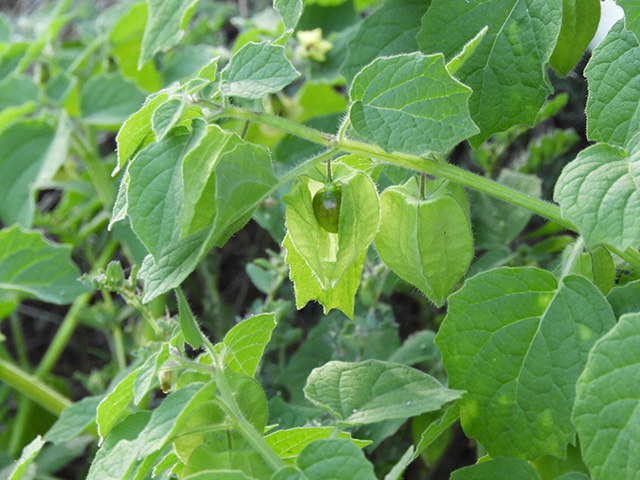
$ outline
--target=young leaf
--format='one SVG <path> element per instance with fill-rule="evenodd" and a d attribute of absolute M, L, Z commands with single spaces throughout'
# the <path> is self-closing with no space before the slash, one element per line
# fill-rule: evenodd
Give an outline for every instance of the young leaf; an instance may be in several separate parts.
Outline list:
<path fill-rule="evenodd" d="M 536 472 L 526 461 L 515 458 L 503 457 L 496 458 L 454 471 L 451 476 L 451 480 L 484 480 L 488 479 L 499 480 L 511 480 L 515 479 L 522 480 L 540 480 L 541 477 Z"/>
<path fill-rule="evenodd" d="M 348 43 L 348 52 L 345 60 L 340 68 L 340 72 L 350 83 L 360 70 L 378 57 L 414 52 L 419 49 L 415 38 L 420 26 L 420 20 L 429 6 L 430 1 L 420 0 L 396 0 L 392 2 L 388 2 L 366 18 L 360 25 L 355 35 Z"/>
<path fill-rule="evenodd" d="M 168 345 L 167 343 L 163 343 L 159 351 L 157 351 L 147 358 L 137 371 L 138 372 L 133 385 L 133 401 L 135 405 L 138 405 L 151 387 L 152 383 L 156 381 L 158 371 L 165 361 L 169 356 Z"/>
<path fill-rule="evenodd" d="M 526 459 L 535 459 L 543 455 L 565 456 L 566 446 L 575 437 L 575 428 L 569 419 L 575 397 L 575 383 L 585 365 L 588 352 L 598 338 L 616 324 L 611 308 L 597 288 L 583 277 L 567 276 L 559 286 L 552 273 L 529 267 L 519 268 L 502 268 L 479 274 L 469 279 L 461 289 L 449 298 L 449 310 L 435 340 L 443 355 L 443 364 L 449 377 L 451 387 L 468 391 L 460 401 L 461 421 L 465 432 L 483 444 L 492 457 L 506 455 Z"/>
<path fill-rule="evenodd" d="M 103 395 L 97 395 L 86 397 L 65 409 L 57 420 L 42 439 L 46 442 L 51 442 L 55 444 L 60 444 L 69 441 L 82 433 L 90 426 L 95 425 L 97 408 L 104 397 Z"/>
<path fill-rule="evenodd" d="M 440 418 L 431 423 L 422 433 L 418 444 L 412 457 L 412 461 L 418 458 L 421 453 L 460 418 L 460 413 L 459 404 L 457 403 L 449 407 Z"/>
<path fill-rule="evenodd" d="M 638 80 L 640 73 L 640 44 L 634 34 L 624 29 L 624 21 L 619 21 L 610 30 L 606 37 L 594 51 L 592 56 L 584 71 L 589 87 L 589 93 L 586 109 L 588 138 L 594 141 L 622 147 L 626 147 L 629 141 L 640 132 L 640 113 L 635 102 L 628 102 L 627 98 L 637 98 Z"/>
<path fill-rule="evenodd" d="M 7 480 L 20 480 L 23 476 L 29 466 L 33 461 L 43 447 L 45 442 L 40 435 L 39 435 L 24 448 L 20 457 L 15 463 L 14 467 Z"/>
<path fill-rule="evenodd" d="M 577 428 L 584 461 L 588 465 L 594 480 L 602 480 L 612 478 L 634 478 L 640 470 L 640 457 L 636 454 L 639 429 L 640 385 L 637 381 L 640 370 L 640 314 L 629 314 L 622 316 L 613 329 L 599 340 L 590 353 L 584 370 L 577 383 L 576 403 L 573 413 L 573 420 Z"/>
<path fill-rule="evenodd" d="M 375 245 L 381 258 L 390 269 L 400 277 L 415 286 L 438 306 L 443 305 L 447 296 L 467 270 L 473 256 L 473 240 L 469 219 L 463 207 L 446 187 L 440 189 L 438 194 L 421 199 L 415 181 L 411 181 L 402 187 L 391 187 L 381 194 L 380 200 L 382 213 L 380 227 L 375 238 Z"/>
<path fill-rule="evenodd" d="M 561 27 L 562 9 L 562 0 L 535 1 L 525 0 L 433 0 L 430 8 L 422 19 L 422 27 L 417 37 L 421 50 L 426 53 L 442 52 L 447 59 L 451 59 L 485 26 L 489 27 L 488 32 L 474 53 L 457 72 L 456 76 L 473 91 L 469 101 L 469 112 L 481 132 L 470 139 L 472 146 L 477 147 L 494 133 L 506 130 L 514 125 L 521 124 L 533 125 L 538 112 L 551 91 L 546 72 L 546 64 L 552 53 Z"/>
<path fill-rule="evenodd" d="M 59 304 L 71 303 L 81 294 L 91 289 L 78 281 L 79 273 L 77 269 L 71 262 L 71 246 L 54 244 L 45 238 L 41 232 L 26 232 L 15 226 L 0 230 L 0 289 L 30 294 L 43 301 Z"/>
<path fill-rule="evenodd" d="M 151 130 L 151 119 L 155 110 L 166 101 L 170 96 L 166 93 L 157 94 L 149 96 L 142 107 L 135 113 L 128 118 L 122 125 L 116 137 L 116 141 L 118 145 L 117 153 L 118 155 L 118 162 L 114 170 L 113 175 L 115 175 L 126 163 L 140 145 Z"/>
<path fill-rule="evenodd" d="M 290 30 L 294 29 L 303 11 L 303 4 L 302 0 L 274 0 L 274 7 L 282 17 L 285 30 Z"/>
<path fill-rule="evenodd" d="M 271 338 L 271 334 L 276 326 L 275 314 L 271 313 L 264 313 L 266 314 L 255 315 L 242 321 L 231 329 L 225 336 L 223 342 L 225 346 L 225 362 L 231 369 L 237 373 L 253 377 L 256 372 L 258 364 L 262 356 L 264 349 Z"/>
<path fill-rule="evenodd" d="M 255 43 L 251 42 L 245 45 L 233 55 L 229 63 L 221 73 L 221 93 L 228 96 L 237 96 L 251 99 L 260 98 L 268 93 L 278 92 L 294 80 L 300 75 L 286 57 L 284 47 L 271 44 L 269 42 Z"/>
<path fill-rule="evenodd" d="M 0 218 L 6 226 L 17 223 L 26 228 L 31 227 L 35 210 L 35 194 L 42 184 L 51 180 L 67 157 L 70 129 L 68 123 L 61 118 L 56 129 L 48 123 L 37 119 L 24 120 L 11 125 L 0 133 L 0 199 Z"/>
<path fill-rule="evenodd" d="M 163 140 L 172 127 L 173 128 L 180 119 L 186 104 L 186 98 L 171 98 L 156 108 L 152 115 L 151 121 L 152 129 L 156 137 L 156 142 Z"/>
<path fill-rule="evenodd" d="M 549 62 L 556 72 L 563 76 L 567 76 L 580 59 L 597 30 L 600 18 L 600 0 L 563 0 L 562 13 L 562 27 L 556 45 Z"/>
<path fill-rule="evenodd" d="M 600 243 L 606 243 L 624 251 L 629 246 L 636 247 L 640 245 L 640 223 L 636 221 L 640 213 L 640 191 L 637 187 L 640 183 L 640 134 L 630 143 L 628 153 L 616 147 L 603 144 L 596 144 L 580 152 L 576 158 L 565 167 L 555 186 L 554 200 L 560 204 L 563 217 L 575 223 L 588 246 L 594 246 Z"/>
<path fill-rule="evenodd" d="M 185 29 L 199 0 L 147 0 L 149 7 L 149 14 L 142 41 L 140 57 L 138 61 L 138 69 L 140 69 L 159 52 L 165 51 L 177 44 L 184 34 Z"/>
<path fill-rule="evenodd" d="M 407 366 L 374 360 L 369 360 L 359 363 L 351 363 L 332 361 L 312 371 L 308 378 L 304 391 L 307 398 L 313 403 L 327 410 L 343 423 L 354 425 L 379 422 L 390 419 L 405 419 L 425 412 L 438 410 L 445 404 L 459 398 L 463 392 L 445 388 L 434 378 L 418 370 Z"/>
<path fill-rule="evenodd" d="M 479 31 L 477 35 L 467 42 L 462 49 L 457 55 L 447 62 L 446 67 L 449 74 L 455 77 L 457 72 L 474 53 L 484 38 L 488 30 L 488 26 L 485 26 Z"/>
<path fill-rule="evenodd" d="M 177 288 L 175 291 L 178 301 L 180 328 L 186 342 L 190 344 L 195 349 L 199 348 L 203 343 L 204 335 L 195 317 L 192 312 L 188 302 L 181 288 Z"/>
<path fill-rule="evenodd" d="M 360 135 L 389 152 L 401 151 L 418 155 L 427 155 L 433 152 L 444 153 L 466 138 L 479 132 L 469 116 L 468 101 L 472 91 L 448 74 L 442 54 L 426 56 L 418 52 L 377 59 L 366 67 L 354 78 L 350 91 L 352 103 L 349 114 L 353 128 Z"/>

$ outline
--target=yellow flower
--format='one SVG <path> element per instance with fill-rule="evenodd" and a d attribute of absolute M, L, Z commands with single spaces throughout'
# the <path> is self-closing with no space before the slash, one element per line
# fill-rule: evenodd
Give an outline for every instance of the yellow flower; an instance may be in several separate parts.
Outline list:
<path fill-rule="evenodd" d="M 297 50 L 298 56 L 302 59 L 311 59 L 318 62 L 326 62 L 326 55 L 333 47 L 332 43 L 322 38 L 322 28 L 314 28 L 316 29 L 305 31 L 298 31 L 296 35 L 299 43 Z"/>

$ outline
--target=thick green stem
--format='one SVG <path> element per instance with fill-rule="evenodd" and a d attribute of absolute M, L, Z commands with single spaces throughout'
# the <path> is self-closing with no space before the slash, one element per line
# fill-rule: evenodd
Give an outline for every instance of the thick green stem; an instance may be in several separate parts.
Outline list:
<path fill-rule="evenodd" d="M 55 415 L 60 415 L 62 411 L 73 403 L 73 402 L 47 385 L 38 378 L 25 372 L 18 367 L 7 361 L 0 359 L 0 377 L 5 383 L 42 406 Z"/>
<path fill-rule="evenodd" d="M 243 109 L 230 107 L 216 114 L 213 118 L 236 118 L 254 121 L 272 126 L 290 134 L 349 153 L 378 159 L 399 166 L 447 179 L 476 190 L 486 193 L 515 205 L 520 206 L 557 223 L 570 230 L 577 231 L 577 227 L 562 217 L 559 207 L 547 201 L 533 197 L 484 177 L 474 174 L 454 165 L 410 154 L 398 152 L 388 153 L 379 147 L 354 140 L 337 138 L 306 126 L 281 117 L 265 113 L 251 112 Z M 618 255 L 640 272 L 640 253 L 631 248 L 623 252 L 604 245 Z"/>

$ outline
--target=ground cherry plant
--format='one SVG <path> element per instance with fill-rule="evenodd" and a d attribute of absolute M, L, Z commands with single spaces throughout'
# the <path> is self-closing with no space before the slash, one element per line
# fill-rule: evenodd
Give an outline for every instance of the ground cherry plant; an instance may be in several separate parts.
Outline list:
<path fill-rule="evenodd" d="M 586 50 L 600 22 L 599 0 L 237 0 L 144 0 L 97 2 L 61 0 L 32 11 L 18 9 L 0 14 L 0 281 L 0 477 L 12 479 L 86 478 L 91 480 L 158 479 L 353 480 L 414 478 L 561 480 L 640 480 L 640 100 L 640 0 L 618 0 L 624 14 L 592 52 Z"/>

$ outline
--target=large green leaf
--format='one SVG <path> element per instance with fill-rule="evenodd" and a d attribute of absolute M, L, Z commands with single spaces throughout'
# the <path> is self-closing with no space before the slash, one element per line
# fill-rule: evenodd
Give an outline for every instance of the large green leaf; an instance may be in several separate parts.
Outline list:
<path fill-rule="evenodd" d="M 431 2 L 427 0 L 398 0 L 385 3 L 382 7 L 366 18 L 360 25 L 356 34 L 348 43 L 348 52 L 345 60 L 340 69 L 340 73 L 350 82 L 363 67 L 378 57 L 413 52 L 419 49 L 415 37 L 421 25 L 420 20 Z"/>
<path fill-rule="evenodd" d="M 554 198 L 560 205 L 563 217 L 575 223 L 588 246 L 594 246 L 599 243 L 606 243 L 623 250 L 630 246 L 640 246 L 640 224 L 637 220 L 640 215 L 640 134 L 630 143 L 628 152 L 616 147 L 604 144 L 597 144 L 586 149 L 579 153 L 576 159 L 565 167 L 556 184 Z"/>
<path fill-rule="evenodd" d="M 432 152 L 444 153 L 466 138 L 478 132 L 469 115 L 468 101 L 472 91 L 448 74 L 442 55 L 424 55 L 417 52 L 377 59 L 362 70 L 353 80 L 350 92 L 352 103 L 349 113 L 352 126 L 358 134 L 388 151 L 401 151 L 425 156 Z"/>
<path fill-rule="evenodd" d="M 422 20 L 422 28 L 416 38 L 424 53 L 443 53 L 449 61 L 485 26 L 490 27 L 474 53 L 457 72 L 456 76 L 473 91 L 468 103 L 471 116 L 481 132 L 470 139 L 472 146 L 477 147 L 494 133 L 506 130 L 514 125 L 521 124 L 533 125 L 540 109 L 551 90 L 546 73 L 546 64 L 554 49 L 561 26 L 562 12 L 562 0 L 434 0 Z"/>
<path fill-rule="evenodd" d="M 332 438 L 336 430 L 332 427 L 300 427 L 284 430 L 279 430 L 265 436 L 264 440 L 275 453 L 281 458 L 286 460 L 295 459 L 308 444 L 320 439 Z M 351 435 L 346 432 L 339 432 L 336 437 L 350 439 L 356 446 L 363 447 L 371 443 L 370 441 L 351 439 Z"/>
<path fill-rule="evenodd" d="M 600 18 L 600 0 L 563 0 L 562 9 L 562 27 L 554 50 L 549 63 L 560 75 L 565 76 L 572 70 L 583 54 L 597 30 Z"/>
<path fill-rule="evenodd" d="M 71 440 L 82 433 L 90 426 L 95 426 L 97 407 L 103 398 L 103 394 L 86 397 L 70 406 L 65 409 L 57 420 L 44 437 L 44 441 L 59 444 Z"/>
<path fill-rule="evenodd" d="M 578 433 L 584 461 L 588 465 L 594 480 L 617 479 L 637 479 L 640 471 L 640 457 L 638 453 L 638 439 L 640 435 L 640 384 L 637 380 L 640 373 L 640 314 L 628 314 L 622 316 L 613 329 L 598 341 L 590 353 L 584 371 L 578 380 L 576 401 L 573 417 Z"/>
<path fill-rule="evenodd" d="M 302 0 L 273 0 L 274 7 L 282 17 L 285 30 L 294 29 L 303 11 L 303 4 Z"/>
<path fill-rule="evenodd" d="M 440 188 L 432 194 L 421 200 L 416 182 L 412 180 L 404 186 L 388 188 L 380 197 L 382 214 L 380 228 L 375 238 L 375 244 L 380 256 L 387 266 L 400 277 L 415 286 L 437 305 L 441 307 L 449 293 L 467 270 L 473 256 L 473 241 L 470 222 L 466 211 L 446 185 L 439 182 Z"/>
<path fill-rule="evenodd" d="M 46 302 L 61 304 L 71 303 L 77 296 L 90 290 L 90 288 L 78 281 L 79 273 L 77 268 L 71 261 L 71 246 L 54 244 L 43 236 L 41 232 L 24 232 L 17 225 L 9 228 L 0 230 L 0 289 L 26 293 Z"/>
<path fill-rule="evenodd" d="M 234 54 L 229 63 L 221 73 L 221 91 L 224 95 L 248 98 L 259 98 L 268 93 L 278 92 L 298 77 L 298 73 L 286 57 L 284 47 L 272 44 L 268 42 L 256 43 L 251 42 L 245 45 Z"/>
<path fill-rule="evenodd" d="M 518 268 L 501 268 L 476 275 L 466 282 L 462 289 L 449 298 L 449 311 L 435 340 L 443 355 L 443 364 L 450 380 L 451 387 L 468 391 L 460 402 L 462 426 L 467 434 L 482 443 L 492 457 L 504 455 L 534 460 L 543 455 L 565 456 L 566 446 L 575 437 L 575 429 L 570 419 L 575 397 L 575 383 L 585 365 L 588 352 L 598 338 L 614 325 L 615 319 L 611 308 L 597 288 L 582 276 L 566 276 L 560 285 L 551 273 L 531 267 Z"/>
<path fill-rule="evenodd" d="M 611 29 L 605 38 L 595 50 L 584 72 L 589 84 L 589 94 L 586 107 L 587 121 L 587 134 L 590 140 L 625 147 L 628 143 L 640 130 L 640 109 L 636 100 L 640 92 L 640 44 L 634 34 L 624 29 L 624 21 L 619 21 Z"/>
<path fill-rule="evenodd" d="M 185 29 L 199 0 L 147 0 L 148 6 L 148 18 L 142 41 L 140 57 L 138 63 L 138 69 L 142 68 L 158 52 L 166 51 L 177 44 L 184 34 Z"/>
<path fill-rule="evenodd" d="M 312 371 L 304 388 L 305 396 L 312 402 L 328 411 L 343 423 L 354 425 L 379 422 L 391 419 L 405 419 L 425 412 L 438 410 L 444 405 L 459 398 L 463 392 L 446 388 L 434 378 L 416 369 L 403 365 L 375 360 L 368 360 L 363 362 L 355 363 L 332 361 Z"/>
<path fill-rule="evenodd" d="M 31 119 L 12 124 L 0 133 L 0 199 L 0 217 L 5 225 L 19 224 L 27 228 L 31 226 L 35 210 L 35 194 L 39 187 L 50 180 L 67 157 L 70 128 L 62 118 L 57 128 L 41 120 Z"/>

